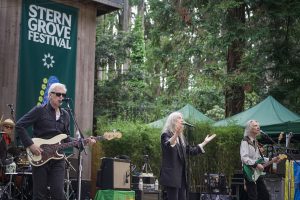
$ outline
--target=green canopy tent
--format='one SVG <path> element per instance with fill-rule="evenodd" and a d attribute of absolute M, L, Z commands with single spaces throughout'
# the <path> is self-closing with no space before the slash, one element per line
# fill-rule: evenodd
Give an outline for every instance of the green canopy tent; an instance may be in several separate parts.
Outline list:
<path fill-rule="evenodd" d="M 260 123 L 261 129 L 265 132 L 270 135 L 277 134 L 282 131 L 285 132 L 291 131 L 291 126 L 295 130 L 300 131 L 300 116 L 297 114 L 291 111 L 285 107 L 277 101 L 271 96 L 270 96 L 255 106 L 245 111 L 220 121 L 214 123 L 214 126 L 226 126 L 231 124 L 235 124 L 244 127 L 249 120 L 254 119 Z M 299 121 L 297 124 L 297 119 Z"/>
<path fill-rule="evenodd" d="M 300 136 L 300 120 L 297 120 L 293 121 L 289 121 L 284 123 L 271 125 L 267 126 L 263 126 L 262 129 L 263 130 L 269 134 L 277 134 L 281 131 L 285 132 L 286 133 L 291 133 L 289 132 L 296 134 Z"/>
<path fill-rule="evenodd" d="M 214 121 L 206 116 L 191 105 L 189 104 L 187 104 L 182 108 L 177 111 L 180 112 L 184 115 L 183 116 L 184 120 L 190 123 L 208 122 L 214 122 Z M 165 117 L 161 119 L 148 124 L 150 127 L 157 128 L 163 128 L 164 125 L 167 119 L 167 117 Z"/>

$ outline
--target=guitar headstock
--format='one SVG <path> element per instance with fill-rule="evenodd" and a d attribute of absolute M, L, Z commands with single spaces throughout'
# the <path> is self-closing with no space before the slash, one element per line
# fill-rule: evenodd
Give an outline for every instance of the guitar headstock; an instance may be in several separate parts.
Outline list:
<path fill-rule="evenodd" d="M 284 132 L 281 132 L 278 137 L 278 143 L 280 143 L 280 142 L 283 138 Z"/>
<path fill-rule="evenodd" d="M 283 154 L 280 154 L 277 156 L 280 160 L 287 159 L 287 155 Z"/>
<path fill-rule="evenodd" d="M 121 138 L 122 137 L 122 133 L 117 131 L 112 131 L 114 132 L 106 132 L 103 134 L 103 138 L 105 138 L 107 140 L 111 140 L 115 138 Z"/>

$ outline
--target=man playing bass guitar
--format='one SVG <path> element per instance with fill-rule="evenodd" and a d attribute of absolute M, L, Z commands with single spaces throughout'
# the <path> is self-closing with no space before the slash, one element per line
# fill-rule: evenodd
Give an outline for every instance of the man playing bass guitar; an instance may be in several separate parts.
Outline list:
<path fill-rule="evenodd" d="M 73 139 L 70 138 L 70 118 L 68 113 L 65 109 L 61 108 L 62 102 L 66 95 L 67 90 L 65 85 L 60 83 L 54 83 L 49 87 L 48 94 L 49 102 L 45 105 L 36 106 L 22 117 L 16 124 L 16 131 L 23 144 L 31 154 L 38 157 L 42 155 L 46 150 L 37 145 L 29 135 L 26 129 L 32 125 L 33 130 L 33 137 L 45 140 L 58 136 L 63 133 L 67 135 L 62 142 L 63 143 L 69 142 Z M 32 166 L 33 190 L 33 200 L 43 200 L 47 199 L 46 195 L 48 186 L 50 189 L 51 199 L 58 200 L 65 200 L 64 191 L 65 159 L 51 159 L 42 165 Z M 97 141 L 90 136 L 87 140 L 87 144 L 93 144 Z"/>
<path fill-rule="evenodd" d="M 263 157 L 262 153 L 260 152 L 256 138 L 260 133 L 260 128 L 259 123 L 255 120 L 249 120 L 246 125 L 244 133 L 244 137 L 241 143 L 240 150 L 241 161 L 242 161 L 244 175 L 246 188 L 248 196 L 248 200 L 269 200 L 269 193 L 264 183 L 263 179 L 260 175 L 260 172 L 263 172 L 265 166 L 262 162 L 269 163 L 273 163 L 273 162 L 277 163 L 280 161 L 280 157 L 274 157 L 271 161 L 269 158 Z"/>

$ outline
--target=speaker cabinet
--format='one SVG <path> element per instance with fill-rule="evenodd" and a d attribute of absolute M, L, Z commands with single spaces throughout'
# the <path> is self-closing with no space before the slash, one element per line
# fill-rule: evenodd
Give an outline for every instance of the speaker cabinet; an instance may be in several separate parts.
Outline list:
<path fill-rule="evenodd" d="M 284 178 L 278 177 L 265 177 L 264 180 L 266 186 L 269 192 L 270 196 L 270 200 L 284 200 Z"/>
<path fill-rule="evenodd" d="M 135 190 L 135 199 L 138 200 L 159 200 L 160 198 L 160 192 L 158 191 L 147 191 Z"/>
<path fill-rule="evenodd" d="M 101 189 L 121 189 L 125 190 L 130 189 L 131 182 L 130 171 L 130 161 L 128 160 L 109 158 L 102 158 L 102 163 L 100 169 L 97 174 L 97 184 L 95 185 Z"/>

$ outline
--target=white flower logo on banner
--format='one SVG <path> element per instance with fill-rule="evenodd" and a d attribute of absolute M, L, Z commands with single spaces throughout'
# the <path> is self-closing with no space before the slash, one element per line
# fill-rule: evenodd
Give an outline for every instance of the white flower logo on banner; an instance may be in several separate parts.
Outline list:
<path fill-rule="evenodd" d="M 50 66 L 52 68 L 54 63 L 56 62 L 53 60 L 53 56 L 50 55 L 50 53 L 47 54 L 44 54 L 44 58 L 41 60 L 44 62 L 44 66 L 46 66 L 49 70 Z"/>

